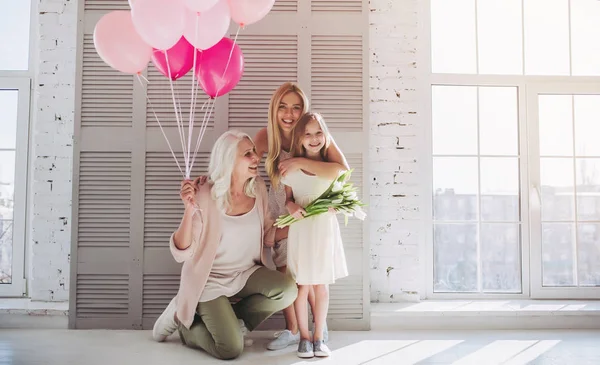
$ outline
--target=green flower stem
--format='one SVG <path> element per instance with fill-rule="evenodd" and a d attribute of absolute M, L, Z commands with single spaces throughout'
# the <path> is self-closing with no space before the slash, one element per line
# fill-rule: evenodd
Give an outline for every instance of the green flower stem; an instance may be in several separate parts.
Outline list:
<path fill-rule="evenodd" d="M 306 218 L 328 212 L 330 207 L 338 211 L 342 211 L 351 215 L 357 207 L 366 206 L 357 197 L 357 190 L 349 180 L 353 170 L 351 169 L 343 173 L 331 183 L 327 190 L 305 208 L 306 214 L 303 218 Z M 274 225 L 280 228 L 291 225 L 299 220 L 288 214 L 279 216 Z M 342 188 L 338 191 L 332 192 L 337 183 Z M 345 216 L 346 225 L 348 219 L 348 215 Z M 351 196 L 354 198 L 349 198 Z"/>

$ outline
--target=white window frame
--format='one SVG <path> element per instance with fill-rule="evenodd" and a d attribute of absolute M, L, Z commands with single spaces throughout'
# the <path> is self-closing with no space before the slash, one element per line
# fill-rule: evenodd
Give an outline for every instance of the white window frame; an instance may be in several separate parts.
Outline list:
<path fill-rule="evenodd" d="M 541 216 L 539 187 L 541 186 L 540 175 L 540 163 L 532 163 L 540 160 L 539 151 L 539 133 L 532 134 L 530 137 L 531 153 L 530 198 L 532 202 L 532 208 L 530 212 L 532 227 L 537 227 L 531 230 L 531 242 L 540 242 L 540 245 L 531 245 L 531 260 L 532 296 L 536 298 L 551 299 L 561 298 L 568 299 L 600 299 L 600 287 L 546 287 L 542 286 L 543 280 Z M 538 83 L 528 86 L 527 94 L 528 118 L 532 131 L 539 131 L 539 117 L 538 98 L 539 94 L 548 95 L 600 95 L 600 85 L 597 81 L 593 83 Z M 577 259 L 577 251 L 573 257 Z"/>
<path fill-rule="evenodd" d="M 537 115 L 534 117 L 532 105 L 537 113 L 537 98 L 533 104 L 532 95 L 537 90 L 546 90 L 551 84 L 555 91 L 561 93 L 593 87 L 597 89 L 600 84 L 600 76 L 548 76 L 518 75 L 444 74 L 434 74 L 432 70 L 431 47 L 431 0 L 419 1 L 419 32 L 417 65 L 419 81 L 419 112 L 423 126 L 423 138 L 419 152 L 422 178 L 421 203 L 423 218 L 423 233 L 420 240 L 423 268 L 422 297 L 430 299 L 520 299 L 531 298 L 535 299 L 554 298 L 600 298 L 600 288 L 542 288 L 541 280 L 541 222 L 531 213 L 530 204 L 535 208 L 536 192 L 531 182 L 536 170 L 539 183 L 539 157 L 536 161 L 537 152 L 532 155 L 529 151 L 539 151 L 539 146 L 531 141 L 538 141 Z M 521 258 L 522 293 L 444 293 L 434 292 L 433 183 L 432 102 L 432 89 L 433 85 L 467 86 L 508 86 L 517 88 L 518 100 L 519 155 L 521 226 Z M 523 68 L 525 63 L 523 51 Z"/>
<path fill-rule="evenodd" d="M 35 37 L 37 26 L 37 22 L 33 20 L 36 13 L 37 6 L 35 1 L 30 0 L 30 21 L 28 70 L 0 70 L 0 90 L 18 90 L 18 96 L 16 140 L 15 151 L 15 162 L 13 226 L 12 271 L 11 284 L 0 284 L 0 297 L 27 297 L 26 263 L 27 231 L 29 224 L 27 217 L 28 207 L 28 189 L 29 183 L 28 179 L 30 163 L 29 159 L 30 147 L 30 118 L 32 114 L 31 99 L 35 61 L 36 41 Z"/>
<path fill-rule="evenodd" d="M 26 295 L 25 278 L 25 267 L 26 221 L 28 156 L 28 146 L 30 101 L 31 79 L 23 77 L 8 78 L 0 76 L 0 90 L 16 90 L 18 94 L 16 140 L 15 153 L 14 201 L 13 220 L 12 265 L 12 276 L 10 284 L 0 284 L 0 296 L 9 297 L 18 297 Z"/>

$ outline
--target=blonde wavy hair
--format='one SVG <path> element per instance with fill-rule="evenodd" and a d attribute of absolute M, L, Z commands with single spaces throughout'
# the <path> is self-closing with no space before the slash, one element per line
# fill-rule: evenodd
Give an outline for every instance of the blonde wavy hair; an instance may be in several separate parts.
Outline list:
<path fill-rule="evenodd" d="M 268 150 L 265 164 L 266 170 L 272 185 L 276 188 L 279 186 L 280 180 L 280 175 L 278 167 L 280 154 L 282 146 L 281 133 L 277 119 L 277 112 L 281 101 L 284 96 L 291 92 L 295 93 L 302 99 L 303 105 L 302 115 L 309 110 L 309 102 L 307 96 L 296 83 L 290 82 L 286 82 L 279 87 L 274 93 L 270 101 L 268 113 L 268 124 L 267 128 L 268 142 Z"/>
<path fill-rule="evenodd" d="M 212 196 L 215 201 L 218 208 L 225 212 L 231 207 L 231 181 L 236 159 L 238 144 L 245 138 L 254 143 L 249 135 L 238 130 L 229 130 L 224 133 L 218 138 L 213 147 L 210 158 L 209 167 L 209 176 L 213 185 L 211 191 Z M 255 189 L 256 178 L 250 178 L 244 185 L 244 193 L 248 196 L 253 198 L 256 196 Z"/>

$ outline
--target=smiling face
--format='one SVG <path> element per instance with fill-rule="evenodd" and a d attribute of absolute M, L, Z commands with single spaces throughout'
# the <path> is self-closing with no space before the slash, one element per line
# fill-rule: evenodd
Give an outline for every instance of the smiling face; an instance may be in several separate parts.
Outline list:
<path fill-rule="evenodd" d="M 327 150 L 331 143 L 331 137 L 323 118 L 319 113 L 314 112 L 310 112 L 303 115 L 298 121 L 294 130 L 292 146 L 292 152 L 294 157 L 307 157 L 313 159 L 319 159 L 327 162 Z"/>
<path fill-rule="evenodd" d="M 323 131 L 319 123 L 315 119 L 311 119 L 306 125 L 302 139 L 302 144 L 308 156 L 313 156 L 318 155 L 325 144 L 326 139 Z"/>
<path fill-rule="evenodd" d="M 233 173 L 237 180 L 245 181 L 258 176 L 258 169 L 259 159 L 252 141 L 247 138 L 243 138 L 238 144 L 236 158 Z"/>
<path fill-rule="evenodd" d="M 302 114 L 303 110 L 303 100 L 297 93 L 293 92 L 287 92 L 281 99 L 278 106 L 277 113 L 277 121 L 279 128 L 283 131 L 287 132 L 291 132 L 294 126 Z"/>

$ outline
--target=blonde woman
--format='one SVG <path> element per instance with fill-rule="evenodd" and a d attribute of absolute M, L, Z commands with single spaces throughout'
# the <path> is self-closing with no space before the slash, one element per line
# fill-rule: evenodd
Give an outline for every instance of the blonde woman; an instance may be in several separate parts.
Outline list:
<path fill-rule="evenodd" d="M 309 110 L 309 102 L 305 94 L 296 83 L 286 82 L 275 91 L 270 101 L 268 113 L 268 125 L 257 133 L 255 139 L 257 154 L 261 159 L 266 152 L 266 168 L 271 184 L 269 191 L 269 208 L 274 218 L 287 213 L 285 205 L 286 201 L 286 193 L 281 178 L 294 171 L 302 170 L 323 178 L 336 178 L 339 172 L 349 168 L 345 157 L 332 138 L 330 145 L 325 150 L 326 157 L 325 161 L 317 161 L 303 157 L 291 157 L 292 131 L 300 117 Z M 276 334 L 276 338 L 267 345 L 268 350 L 277 350 L 300 343 L 300 334 L 294 305 L 283 310 L 284 317 L 286 322 L 286 329 Z M 275 242 L 273 249 L 273 260 L 279 272 L 287 272 L 287 233 L 285 238 Z M 315 298 L 314 291 L 310 290 L 308 297 L 311 310 L 315 314 Z M 323 337 L 326 342 L 328 338 L 327 327 L 325 325 Z"/>
<path fill-rule="evenodd" d="M 170 250 L 177 262 L 183 262 L 179 291 L 154 325 L 153 338 L 161 343 L 178 328 L 182 342 L 187 346 L 202 349 L 218 359 L 232 359 L 241 355 L 244 347 L 243 335 L 248 330 L 252 330 L 273 314 L 291 305 L 297 296 L 297 287 L 289 276 L 264 267 L 263 246 L 272 247 L 275 241 L 284 238 L 283 231 L 275 228 L 269 211 L 266 185 L 258 175 L 258 165 L 260 161 L 253 142 L 247 134 L 236 131 L 227 131 L 216 141 L 212 151 L 209 166 L 209 182 L 202 185 L 187 180 L 182 182 L 180 196 L 185 206 L 185 211 L 180 225 L 170 238 Z M 238 302 L 232 305 L 230 297 L 240 298 Z"/>

